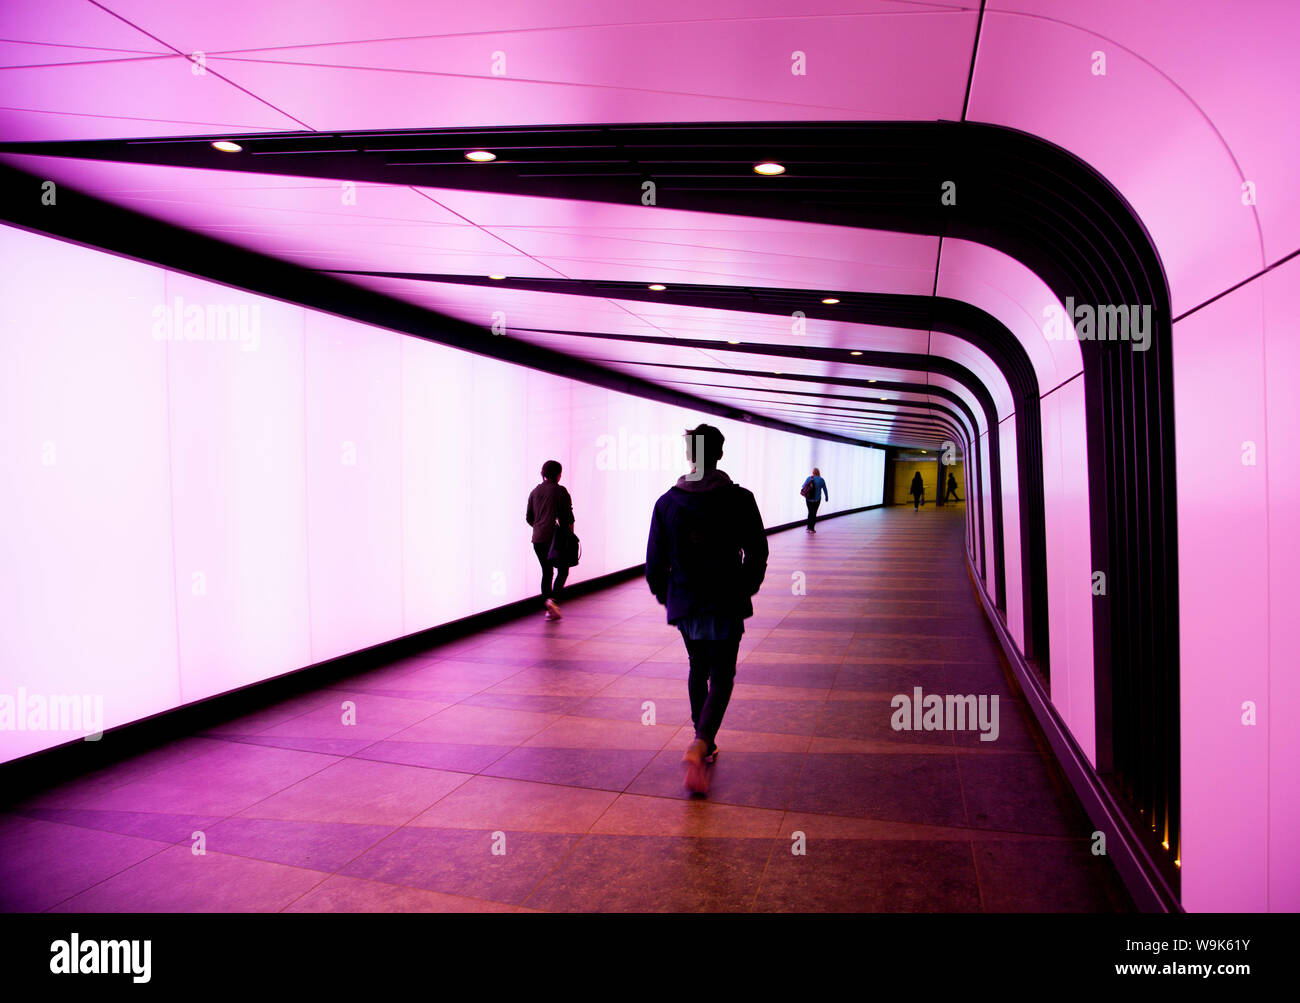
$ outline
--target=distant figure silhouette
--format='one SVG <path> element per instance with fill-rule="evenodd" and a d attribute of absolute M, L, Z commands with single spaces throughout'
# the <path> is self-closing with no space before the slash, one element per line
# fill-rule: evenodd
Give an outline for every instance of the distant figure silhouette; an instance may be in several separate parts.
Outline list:
<path fill-rule="evenodd" d="M 559 485 L 562 467 L 558 461 L 548 460 L 541 468 L 542 482 L 533 489 L 528 498 L 526 520 L 532 528 L 532 541 L 534 550 L 542 569 L 541 590 L 547 620 L 561 619 L 558 601 L 567 580 L 569 567 L 551 562 L 549 555 L 557 528 L 562 527 L 571 532 L 575 523 L 571 498 L 567 489 Z M 552 571 L 556 574 L 552 585 Z"/>
<path fill-rule="evenodd" d="M 801 487 L 800 493 L 805 497 L 808 513 L 806 527 L 806 532 L 815 533 L 816 516 L 823 494 L 828 502 L 829 498 L 825 480 L 820 476 L 819 468 L 813 468 L 812 473 L 805 481 Z"/>
<path fill-rule="evenodd" d="M 919 505 L 923 503 L 924 491 L 924 485 L 921 474 L 918 470 L 912 479 L 909 492 L 914 497 L 914 511 L 919 510 Z"/>
<path fill-rule="evenodd" d="M 946 502 L 951 498 L 957 501 L 962 501 L 957 495 L 958 484 L 954 474 L 950 472 L 947 479 L 947 491 L 944 500 Z"/>
<path fill-rule="evenodd" d="M 725 439 L 720 429 L 704 424 L 687 431 L 687 456 L 693 469 L 658 499 L 654 507 L 647 548 L 646 579 L 658 602 L 667 606 L 667 620 L 681 631 L 689 660 L 688 689 L 695 735 L 682 760 L 687 764 L 686 787 L 703 794 L 708 790 L 707 764 L 714 763 L 717 753 L 716 738 L 733 689 L 739 645 L 746 618 L 753 615 L 752 599 L 765 578 L 768 550 L 762 519 L 752 493 L 736 484 L 717 466 Z"/>

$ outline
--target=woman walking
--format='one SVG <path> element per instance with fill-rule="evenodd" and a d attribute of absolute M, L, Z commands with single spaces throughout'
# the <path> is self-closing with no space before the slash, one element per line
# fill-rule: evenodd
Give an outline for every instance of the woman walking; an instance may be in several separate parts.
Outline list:
<path fill-rule="evenodd" d="M 570 493 L 558 483 L 563 469 L 559 461 L 549 460 L 541 468 L 542 482 L 533 489 L 528 498 L 526 520 L 532 528 L 532 541 L 534 550 L 542 570 L 541 593 L 545 608 L 545 620 L 557 620 L 562 618 L 558 602 L 568 575 L 568 566 L 552 562 L 549 556 L 557 528 L 572 532 L 575 521 Z"/>
<path fill-rule="evenodd" d="M 829 501 L 827 486 L 818 468 L 813 468 L 812 473 L 805 481 L 801 487 L 800 493 L 805 497 L 808 513 L 806 527 L 806 532 L 815 533 L 815 526 L 817 511 L 824 496 L 826 501 Z"/>

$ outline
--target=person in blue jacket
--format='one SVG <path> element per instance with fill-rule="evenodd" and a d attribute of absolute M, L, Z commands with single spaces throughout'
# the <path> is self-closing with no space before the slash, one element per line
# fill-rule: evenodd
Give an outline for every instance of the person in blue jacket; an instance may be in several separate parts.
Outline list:
<path fill-rule="evenodd" d="M 753 615 L 752 596 L 758 592 L 766 573 L 768 547 L 763 521 L 752 493 L 736 484 L 717 466 L 725 438 L 718 428 L 703 424 L 687 431 L 687 455 L 693 469 L 657 500 L 653 510 L 647 548 L 646 577 L 650 590 L 666 609 L 668 623 L 680 629 L 689 659 L 688 689 L 695 735 L 682 760 L 687 766 L 686 787 L 700 794 L 708 790 L 708 766 L 717 756 L 716 737 L 733 690 L 739 646 L 746 618 Z"/>
<path fill-rule="evenodd" d="M 801 493 L 805 498 L 808 511 L 806 532 L 815 533 L 815 524 L 817 511 L 824 496 L 826 501 L 829 501 L 828 490 L 818 468 L 813 468 L 812 473 L 805 481 L 801 487 Z"/>

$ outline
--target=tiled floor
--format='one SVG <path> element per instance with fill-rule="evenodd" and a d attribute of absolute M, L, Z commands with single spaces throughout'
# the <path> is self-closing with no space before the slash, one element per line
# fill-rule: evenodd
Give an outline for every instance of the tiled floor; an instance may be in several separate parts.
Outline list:
<path fill-rule="evenodd" d="M 1090 854 L 1090 826 L 1040 749 L 1032 723 L 1001 668 L 997 647 L 963 567 L 961 507 L 940 510 L 885 509 L 824 521 L 814 537 L 796 529 L 773 537 L 769 573 L 741 648 L 738 684 L 719 739 L 721 754 L 707 801 L 683 790 L 680 756 L 691 737 L 682 642 L 640 580 L 568 603 L 558 624 L 534 615 L 261 711 L 32 798 L 0 816 L 0 907 L 12 911 L 1111 911 L 1129 906 L 1108 862 Z M 999 695 L 1000 736 L 992 743 L 971 732 L 892 730 L 890 697 L 923 692 Z M 356 703 L 356 724 L 341 724 L 343 701 Z"/>

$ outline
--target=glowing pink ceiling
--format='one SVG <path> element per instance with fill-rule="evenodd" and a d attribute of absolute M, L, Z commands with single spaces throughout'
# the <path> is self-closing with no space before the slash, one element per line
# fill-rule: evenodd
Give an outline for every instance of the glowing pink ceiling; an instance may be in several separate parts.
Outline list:
<path fill-rule="evenodd" d="M 790 4 L 773 0 L 673 0 L 653 7 L 591 2 L 447 4 L 238 0 L 210 7 L 153 0 L 55 0 L 0 9 L 1 141 L 202 135 L 217 133 L 648 121 L 927 120 L 967 118 L 1016 128 L 1058 143 L 1100 169 L 1135 207 L 1164 257 L 1177 315 L 1266 266 L 1300 244 L 1300 194 L 1290 180 L 1300 134 L 1278 128 L 1279 113 L 1300 104 L 1291 76 L 1291 9 L 1285 3 L 1252 4 L 1249 16 L 1214 2 L 998 0 L 979 6 L 879 0 Z M 991 249 L 960 241 L 703 214 L 454 191 L 359 184 L 354 205 L 340 199 L 342 182 L 11 157 L 22 167 L 139 211 L 308 267 L 697 283 L 940 295 L 970 302 L 1001 320 L 1026 347 L 1044 394 L 1080 372 L 1077 345 L 1042 339 L 1042 310 L 1054 297 L 1025 266 Z M 503 302 L 516 335 L 650 376 L 658 363 L 661 382 L 692 378 L 687 371 L 661 371 L 667 361 L 751 371 L 778 367 L 765 357 L 532 334 L 531 329 L 655 334 L 762 344 L 772 318 L 384 280 L 356 281 L 468 320 Z M 943 353 L 986 378 L 1001 419 L 1013 410 L 1004 382 L 971 346 L 946 336 L 928 338 L 923 353 Z M 821 347 L 879 347 L 899 339 L 880 330 L 825 324 L 808 337 Z M 775 388 L 757 377 L 735 376 L 731 387 Z M 1257 202 L 1242 204 L 1247 182 Z"/>

